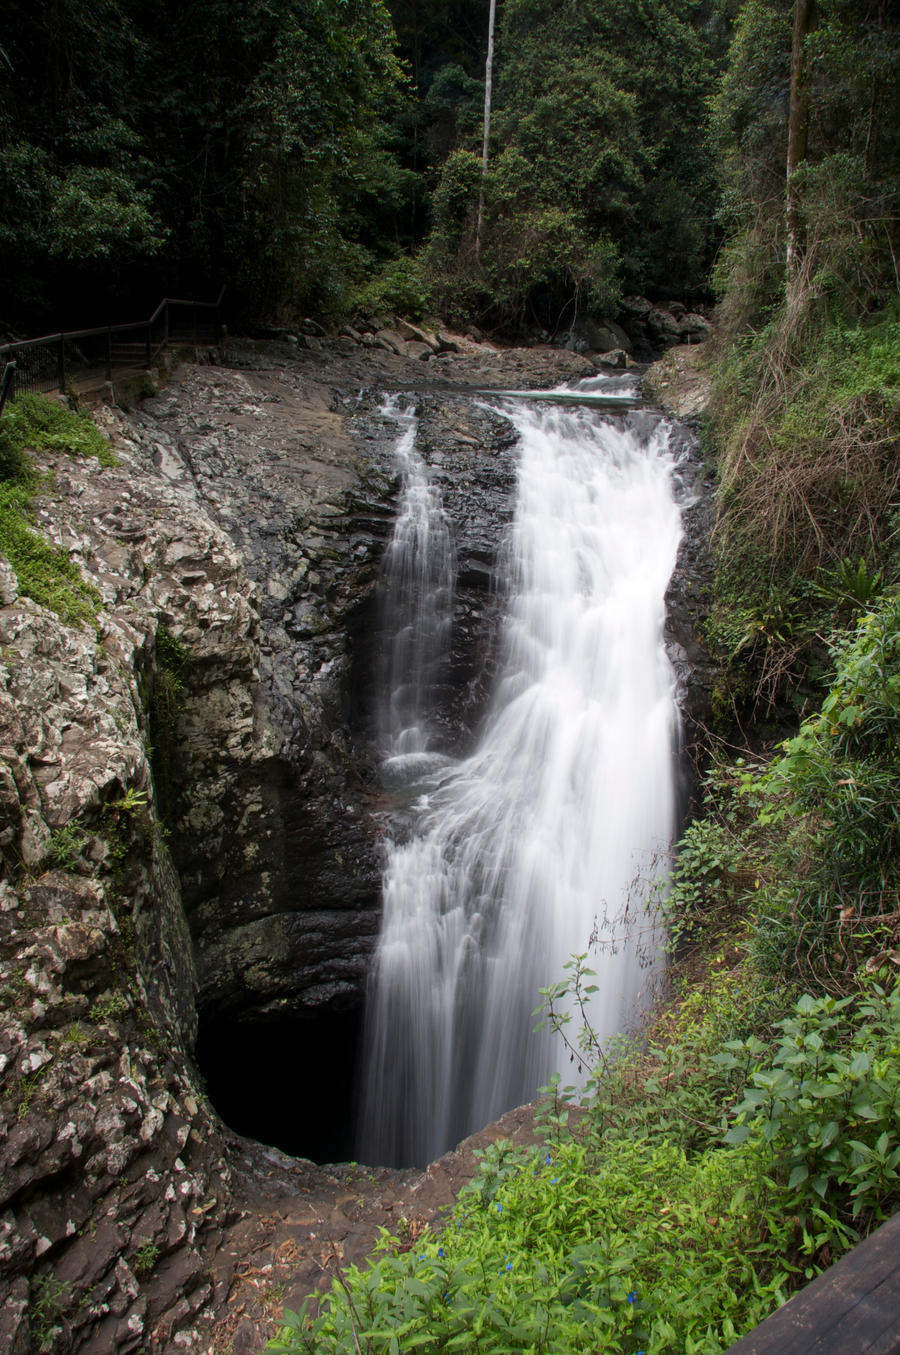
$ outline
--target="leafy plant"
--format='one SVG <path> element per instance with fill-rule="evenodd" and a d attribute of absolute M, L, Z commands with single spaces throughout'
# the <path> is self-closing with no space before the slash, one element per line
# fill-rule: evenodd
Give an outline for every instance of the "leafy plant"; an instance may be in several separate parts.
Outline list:
<path fill-rule="evenodd" d="M 845 558 L 817 588 L 821 596 L 857 611 L 864 611 L 871 608 L 881 594 L 883 586 L 881 569 L 871 573 L 865 559 L 862 555 L 855 566 L 849 557 Z"/>
<path fill-rule="evenodd" d="M 735 1124 L 724 1137 L 729 1144 L 742 1144 L 755 1137 L 767 1144 L 785 1191 L 785 1209 L 802 1221 L 804 1251 L 843 1250 L 858 1234 L 886 1218 L 900 1201 L 900 988 L 871 984 L 860 996 L 844 998 L 803 996 L 789 1016 L 777 1023 L 779 1038 L 773 1053 L 760 1060 L 760 1049 L 742 1041 L 729 1041 L 716 1061 L 731 1069 L 749 1055 L 756 1056 L 743 1097 L 735 1109 Z"/>
<path fill-rule="evenodd" d="M 50 1349 L 58 1330 L 58 1320 L 67 1306 L 71 1296 L 71 1287 L 67 1282 L 58 1280 L 51 1272 L 39 1277 L 32 1283 L 29 1304 L 29 1323 L 32 1336 L 42 1352 Z"/>
<path fill-rule="evenodd" d="M 747 781 L 747 793 L 757 797 L 759 825 L 773 831 L 768 880 L 760 902 L 759 950 L 764 963 L 784 973 L 794 968 L 808 980 L 839 993 L 846 990 L 857 967 L 892 945 L 897 935 L 895 905 L 900 827 L 897 785 L 900 778 L 900 598 L 885 597 L 876 611 L 863 618 L 853 636 L 834 648 L 835 680 L 818 713 L 804 721 L 797 735 L 782 745 L 781 754 L 761 779 Z"/>
<path fill-rule="evenodd" d="M 669 922 L 670 948 L 675 949 L 684 942 L 694 943 L 733 914 L 747 887 L 752 861 L 746 835 L 734 821 L 729 822 L 710 816 L 693 820 L 687 827 L 678 845 L 665 912 Z"/>
<path fill-rule="evenodd" d="M 104 994 L 93 1003 L 88 1013 L 90 1020 L 98 1022 L 106 1021 L 126 1015 L 130 1009 L 128 1000 L 122 991 L 111 991 Z"/>
<path fill-rule="evenodd" d="M 120 798 L 111 802 L 110 808 L 121 813 L 132 815 L 146 808 L 149 799 L 146 792 L 138 790 L 131 785 Z"/>
<path fill-rule="evenodd" d="M 160 1248 L 150 1240 L 142 1244 L 135 1253 L 131 1262 L 134 1273 L 138 1278 L 144 1278 L 151 1274 L 155 1268 L 161 1255 Z"/>
<path fill-rule="evenodd" d="M 46 863 L 72 872 L 83 859 L 82 854 L 89 839 L 89 833 L 75 820 L 70 820 L 51 832 L 47 847 Z"/>

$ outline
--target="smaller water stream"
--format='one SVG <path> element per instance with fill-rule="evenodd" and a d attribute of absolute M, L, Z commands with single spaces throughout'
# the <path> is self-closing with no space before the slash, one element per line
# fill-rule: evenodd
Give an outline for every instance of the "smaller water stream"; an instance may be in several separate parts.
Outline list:
<path fill-rule="evenodd" d="M 386 784 L 402 785 L 435 765 L 434 736 L 430 716 L 449 661 L 456 562 L 451 530 L 439 493 L 432 484 L 427 467 L 415 444 L 418 423 L 413 409 L 393 395 L 381 411 L 400 426 L 395 456 L 402 483 L 395 527 L 383 561 L 379 589 L 380 633 L 388 638 L 382 655 L 379 688 L 381 697 L 380 732 L 384 754 L 381 771 Z"/>

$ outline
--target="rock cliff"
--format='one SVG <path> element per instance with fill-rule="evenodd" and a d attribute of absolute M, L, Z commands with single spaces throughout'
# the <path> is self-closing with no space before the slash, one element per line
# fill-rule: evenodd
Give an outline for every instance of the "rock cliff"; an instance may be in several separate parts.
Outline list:
<path fill-rule="evenodd" d="M 217 1350 L 215 1314 L 230 1340 L 241 1324 L 223 1318 L 242 1251 L 259 1247 L 274 1200 L 312 1196 L 310 1238 L 328 1215 L 332 1246 L 348 1229 L 369 1239 L 410 1176 L 381 1171 L 364 1187 L 343 1168 L 326 1173 L 235 1137 L 207 1102 L 193 1061 L 198 1019 L 223 1030 L 358 1007 L 378 920 L 381 837 L 393 805 L 376 780 L 372 677 L 379 642 L 375 583 L 398 492 L 392 451 L 397 432 L 378 391 L 398 388 L 418 407 L 419 438 L 454 524 L 459 568 L 452 679 L 440 717 L 448 743 L 459 745 L 476 722 L 490 674 L 496 621 L 492 569 L 514 484 L 510 426 L 470 389 L 553 384 L 584 373 L 584 361 L 567 352 L 469 350 L 428 364 L 428 387 L 416 357 L 338 343 L 312 351 L 281 342 L 233 345 L 225 365 L 184 367 L 166 389 L 131 412 L 98 411 L 120 463 L 101 471 L 95 462 L 48 456 L 37 525 L 77 563 L 103 599 L 95 628 L 75 629 L 19 594 L 8 566 L 0 580 L 0 805 L 4 873 L 0 888 L 0 954 L 4 1000 L 0 1026 L 0 1119 L 7 1140 L 0 1165 L 0 1346 L 18 1355 L 44 1345 L 62 1352 Z M 286 1086 L 302 1088 L 302 1045 L 284 1052 Z M 270 1311 L 257 1306 L 247 1341 L 263 1332 Z"/>

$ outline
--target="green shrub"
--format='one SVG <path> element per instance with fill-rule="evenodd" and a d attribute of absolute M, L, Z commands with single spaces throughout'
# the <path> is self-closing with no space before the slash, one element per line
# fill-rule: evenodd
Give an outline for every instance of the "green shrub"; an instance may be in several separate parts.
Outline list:
<path fill-rule="evenodd" d="M 827 1247 L 837 1251 L 888 1217 L 900 1203 L 900 988 L 888 990 L 873 984 L 858 997 L 844 998 L 802 996 L 791 1015 L 778 1023 L 779 1039 L 773 1055 L 755 1063 L 726 1142 L 739 1145 L 754 1139 L 767 1145 L 783 1188 L 785 1210 L 803 1223 L 803 1249 L 813 1254 Z M 725 1067 L 734 1067 L 748 1052 L 747 1042 L 731 1041 L 718 1059 Z"/>
<path fill-rule="evenodd" d="M 783 1301 L 789 1291 L 832 1260 L 900 1203 L 900 990 L 873 985 L 854 1001 L 804 995 L 784 1016 L 783 999 L 762 998 L 752 970 L 719 972 L 715 957 L 710 988 L 696 991 L 674 1016 L 673 1045 L 665 1049 L 665 1019 L 646 1047 L 637 1043 L 604 1070 L 571 1132 L 532 1154 L 497 1143 L 484 1154 L 477 1177 L 462 1190 L 448 1228 L 410 1242 L 384 1235 L 371 1267 L 341 1272 L 317 1319 L 289 1313 L 269 1355 L 391 1355 L 453 1352 L 614 1352 L 618 1355 L 718 1355 Z M 693 1125 L 700 1116 L 708 1122 L 699 1138 Z M 675 1069 L 667 1056 L 673 1046 L 681 1057 Z"/>
<path fill-rule="evenodd" d="M 349 303 L 351 310 L 369 314 L 388 314 L 420 320 L 427 311 L 430 301 L 430 289 L 420 262 L 414 257 L 402 256 L 384 263 L 361 285 L 350 294 Z"/>
<path fill-rule="evenodd" d="M 269 1352 L 362 1352 L 379 1355 L 402 1351 L 445 1352 L 622 1352 L 675 1350 L 716 1355 L 779 1301 L 786 1275 L 760 1259 L 745 1183 L 751 1151 L 725 1149 L 691 1163 L 677 1147 L 624 1140 L 599 1165 L 585 1145 L 571 1142 L 523 1161 L 488 1193 L 475 1184 L 461 1194 L 453 1225 L 438 1239 L 418 1240 L 413 1251 L 393 1253 L 386 1238 L 376 1264 L 367 1271 L 351 1269 L 326 1302 L 324 1313 L 307 1328 L 303 1316 L 287 1315 L 285 1328 Z"/>
<path fill-rule="evenodd" d="M 781 973 L 798 972 L 803 982 L 845 992 L 859 966 L 896 942 L 898 929 L 895 915 L 900 855 L 900 657 L 900 598 L 888 596 L 860 622 L 853 636 L 835 649 L 835 680 L 819 712 L 803 722 L 797 735 L 783 744 L 781 754 L 761 779 L 748 781 L 747 792 L 758 797 L 760 825 L 771 833 L 769 880 L 761 898 L 758 949 L 765 966 Z"/>

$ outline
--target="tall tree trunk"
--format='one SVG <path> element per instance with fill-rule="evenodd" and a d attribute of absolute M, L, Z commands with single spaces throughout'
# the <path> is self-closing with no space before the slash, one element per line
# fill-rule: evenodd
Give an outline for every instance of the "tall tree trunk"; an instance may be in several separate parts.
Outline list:
<path fill-rule="evenodd" d="M 799 196 L 795 179 L 795 173 L 806 157 L 809 111 L 809 92 L 805 66 L 804 43 L 813 21 L 815 0 L 795 0 L 791 64 L 786 177 L 786 278 L 789 291 L 796 280 L 802 251 Z"/>
<path fill-rule="evenodd" d="M 480 260 L 486 178 L 489 158 L 489 144 L 492 89 L 492 75 L 496 0 L 490 0 L 488 42 L 486 63 L 482 171 L 477 214 L 475 244 L 476 258 Z"/>

